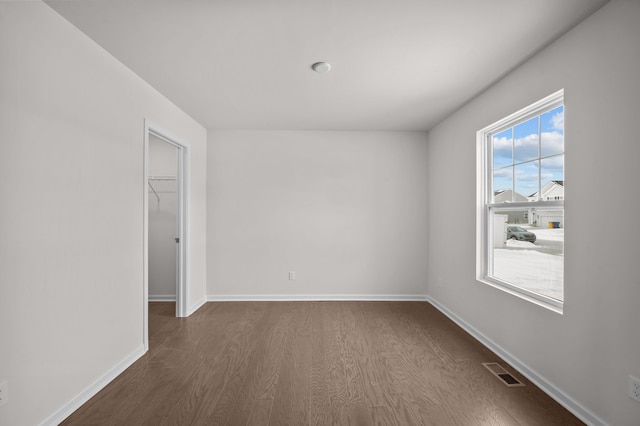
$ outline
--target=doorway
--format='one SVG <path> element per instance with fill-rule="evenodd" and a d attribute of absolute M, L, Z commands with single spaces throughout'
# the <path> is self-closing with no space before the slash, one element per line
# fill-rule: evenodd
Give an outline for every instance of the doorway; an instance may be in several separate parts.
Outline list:
<path fill-rule="evenodd" d="M 149 348 L 149 301 L 175 301 L 175 317 L 187 317 L 188 284 L 187 265 L 188 254 L 186 240 L 188 195 L 186 181 L 188 174 L 188 146 L 147 120 L 145 120 L 144 146 L 144 266 L 143 332 L 145 351 Z"/>
<path fill-rule="evenodd" d="M 153 134 L 149 134 L 149 172 L 147 183 L 149 201 L 148 216 L 148 223 L 149 301 L 176 302 L 178 276 L 176 238 L 178 234 L 177 211 L 177 160 L 178 148 Z"/>

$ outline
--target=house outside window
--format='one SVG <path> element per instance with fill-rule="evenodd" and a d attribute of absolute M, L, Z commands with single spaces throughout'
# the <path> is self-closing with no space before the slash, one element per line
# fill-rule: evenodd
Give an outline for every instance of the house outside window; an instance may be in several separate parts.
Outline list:
<path fill-rule="evenodd" d="M 562 312 L 564 297 L 564 192 L 565 187 L 564 168 L 564 92 L 561 90 L 477 132 L 478 150 L 478 195 L 477 276 L 478 280 L 558 312 Z"/>

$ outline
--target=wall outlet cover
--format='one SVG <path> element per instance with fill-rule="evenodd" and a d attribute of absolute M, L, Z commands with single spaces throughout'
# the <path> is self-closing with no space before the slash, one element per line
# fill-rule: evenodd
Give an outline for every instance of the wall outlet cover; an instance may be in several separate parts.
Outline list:
<path fill-rule="evenodd" d="M 640 402 L 640 379 L 638 379 L 632 376 L 629 376 L 629 396 L 633 399 L 639 402 Z"/>
<path fill-rule="evenodd" d="M 0 382 L 0 406 L 1 406 L 5 405 L 8 401 L 8 382 L 6 381 L 2 381 L 4 382 Z"/>

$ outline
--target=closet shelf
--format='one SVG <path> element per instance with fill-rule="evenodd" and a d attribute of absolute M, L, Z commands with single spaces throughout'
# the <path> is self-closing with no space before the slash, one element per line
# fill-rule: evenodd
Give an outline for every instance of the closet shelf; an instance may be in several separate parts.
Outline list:
<path fill-rule="evenodd" d="M 154 194 L 157 199 L 158 203 L 160 202 L 160 194 L 169 194 L 177 192 L 177 180 L 176 176 L 149 176 L 148 179 L 149 192 Z"/>

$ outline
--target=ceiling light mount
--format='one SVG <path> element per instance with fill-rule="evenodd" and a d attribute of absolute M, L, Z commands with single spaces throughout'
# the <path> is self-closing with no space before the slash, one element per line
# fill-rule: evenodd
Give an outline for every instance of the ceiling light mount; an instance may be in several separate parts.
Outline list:
<path fill-rule="evenodd" d="M 326 73 L 330 71 L 331 67 L 330 63 L 324 62 L 315 62 L 311 67 L 313 70 L 319 73 Z"/>

